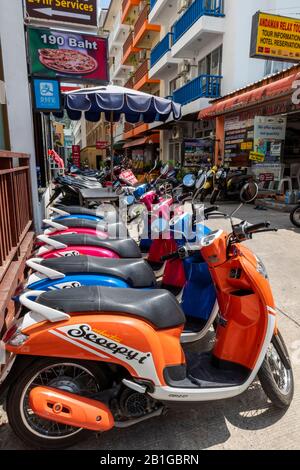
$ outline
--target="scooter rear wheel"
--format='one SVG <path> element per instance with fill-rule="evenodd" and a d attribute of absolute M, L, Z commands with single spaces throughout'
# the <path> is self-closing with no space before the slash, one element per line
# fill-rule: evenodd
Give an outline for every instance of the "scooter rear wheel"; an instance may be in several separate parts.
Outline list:
<path fill-rule="evenodd" d="M 33 363 L 18 376 L 16 381 L 11 386 L 8 392 L 7 405 L 7 412 L 9 423 L 16 435 L 29 447 L 35 449 L 60 449 L 72 446 L 81 441 L 89 434 L 89 431 L 57 423 L 41 418 L 33 413 L 29 404 L 29 394 L 31 389 L 39 385 L 52 387 L 73 393 L 91 397 L 98 392 L 107 388 L 107 379 L 100 367 L 88 361 L 79 361 L 50 358 L 42 358 Z"/>
<path fill-rule="evenodd" d="M 289 407 L 292 401 L 294 393 L 294 378 L 292 368 L 290 362 L 287 348 L 280 333 L 279 332 L 278 337 L 274 336 L 269 348 L 261 368 L 258 374 L 258 376 L 264 391 L 273 404 L 278 408 L 285 408 Z"/>

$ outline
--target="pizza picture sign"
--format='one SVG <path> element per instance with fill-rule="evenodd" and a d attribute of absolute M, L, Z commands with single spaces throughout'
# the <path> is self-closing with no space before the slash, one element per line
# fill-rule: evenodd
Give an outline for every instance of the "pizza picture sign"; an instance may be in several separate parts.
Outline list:
<path fill-rule="evenodd" d="M 28 28 L 28 42 L 30 71 L 32 76 L 52 78 L 59 78 L 79 82 L 89 81 L 95 83 L 104 84 L 108 83 L 107 39 L 85 34 L 69 32 L 50 29 Z"/>

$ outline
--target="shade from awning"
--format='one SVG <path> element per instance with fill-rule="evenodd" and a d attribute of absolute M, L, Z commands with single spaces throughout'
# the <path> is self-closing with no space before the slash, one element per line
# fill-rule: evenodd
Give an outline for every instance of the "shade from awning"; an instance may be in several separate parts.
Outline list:
<path fill-rule="evenodd" d="M 225 113 L 237 111 L 249 107 L 254 106 L 262 101 L 266 101 L 293 93 L 294 90 L 293 85 L 294 82 L 300 79 L 300 73 L 298 72 L 282 79 L 278 80 L 248 91 L 230 98 L 224 99 L 201 111 L 198 116 L 199 120 L 209 119 Z"/>

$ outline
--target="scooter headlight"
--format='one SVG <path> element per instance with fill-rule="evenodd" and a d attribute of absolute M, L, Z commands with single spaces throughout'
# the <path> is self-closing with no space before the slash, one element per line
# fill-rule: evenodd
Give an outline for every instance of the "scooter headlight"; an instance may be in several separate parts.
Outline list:
<path fill-rule="evenodd" d="M 257 267 L 256 268 L 259 273 L 266 279 L 268 279 L 268 273 L 265 266 L 263 262 L 260 258 L 256 256 L 257 263 Z"/>

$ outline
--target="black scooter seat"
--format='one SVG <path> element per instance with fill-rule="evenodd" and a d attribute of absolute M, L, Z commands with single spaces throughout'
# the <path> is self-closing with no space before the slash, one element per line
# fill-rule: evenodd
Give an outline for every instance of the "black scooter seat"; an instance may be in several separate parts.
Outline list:
<path fill-rule="evenodd" d="M 116 223 L 112 223 L 104 221 L 99 221 L 87 219 L 69 218 L 68 219 L 60 220 L 56 222 L 68 228 L 82 228 L 93 229 L 104 232 L 107 232 L 109 236 L 113 236 L 118 238 L 121 237 L 128 238 L 128 231 L 125 225 L 121 222 Z"/>
<path fill-rule="evenodd" d="M 81 273 L 114 276 L 126 282 L 131 288 L 153 288 L 157 286 L 154 274 L 148 263 L 141 259 L 131 260 L 133 259 L 118 259 L 102 258 L 87 256 L 80 256 L 78 257 L 65 257 L 42 260 L 41 265 L 58 271 L 64 274 L 76 274 Z"/>
<path fill-rule="evenodd" d="M 56 207 L 61 210 L 71 215 L 73 214 L 84 215 L 103 217 L 105 217 L 105 221 L 109 218 L 113 218 L 112 221 L 116 221 L 117 220 L 118 210 L 110 205 L 107 211 L 107 212 L 101 206 L 94 209 L 90 209 L 85 207 L 77 206 L 67 206 L 59 204 Z"/>
<path fill-rule="evenodd" d="M 134 240 L 130 238 L 112 239 L 102 239 L 96 236 L 83 234 L 73 234 L 69 234 L 59 235 L 48 237 L 51 239 L 66 245 L 69 246 L 92 246 L 107 249 L 112 251 L 118 255 L 122 258 L 142 258 L 142 255 L 138 245 Z"/>
<path fill-rule="evenodd" d="M 121 289 L 106 287 L 91 286 L 89 287 L 84 287 L 46 292 L 39 296 L 37 303 L 68 313 L 78 313 L 82 312 L 99 314 L 104 313 L 116 314 L 137 317 L 150 323 L 157 329 L 168 329 L 183 326 L 185 322 L 185 316 L 179 304 L 174 296 L 166 290 L 151 290 Z"/>

